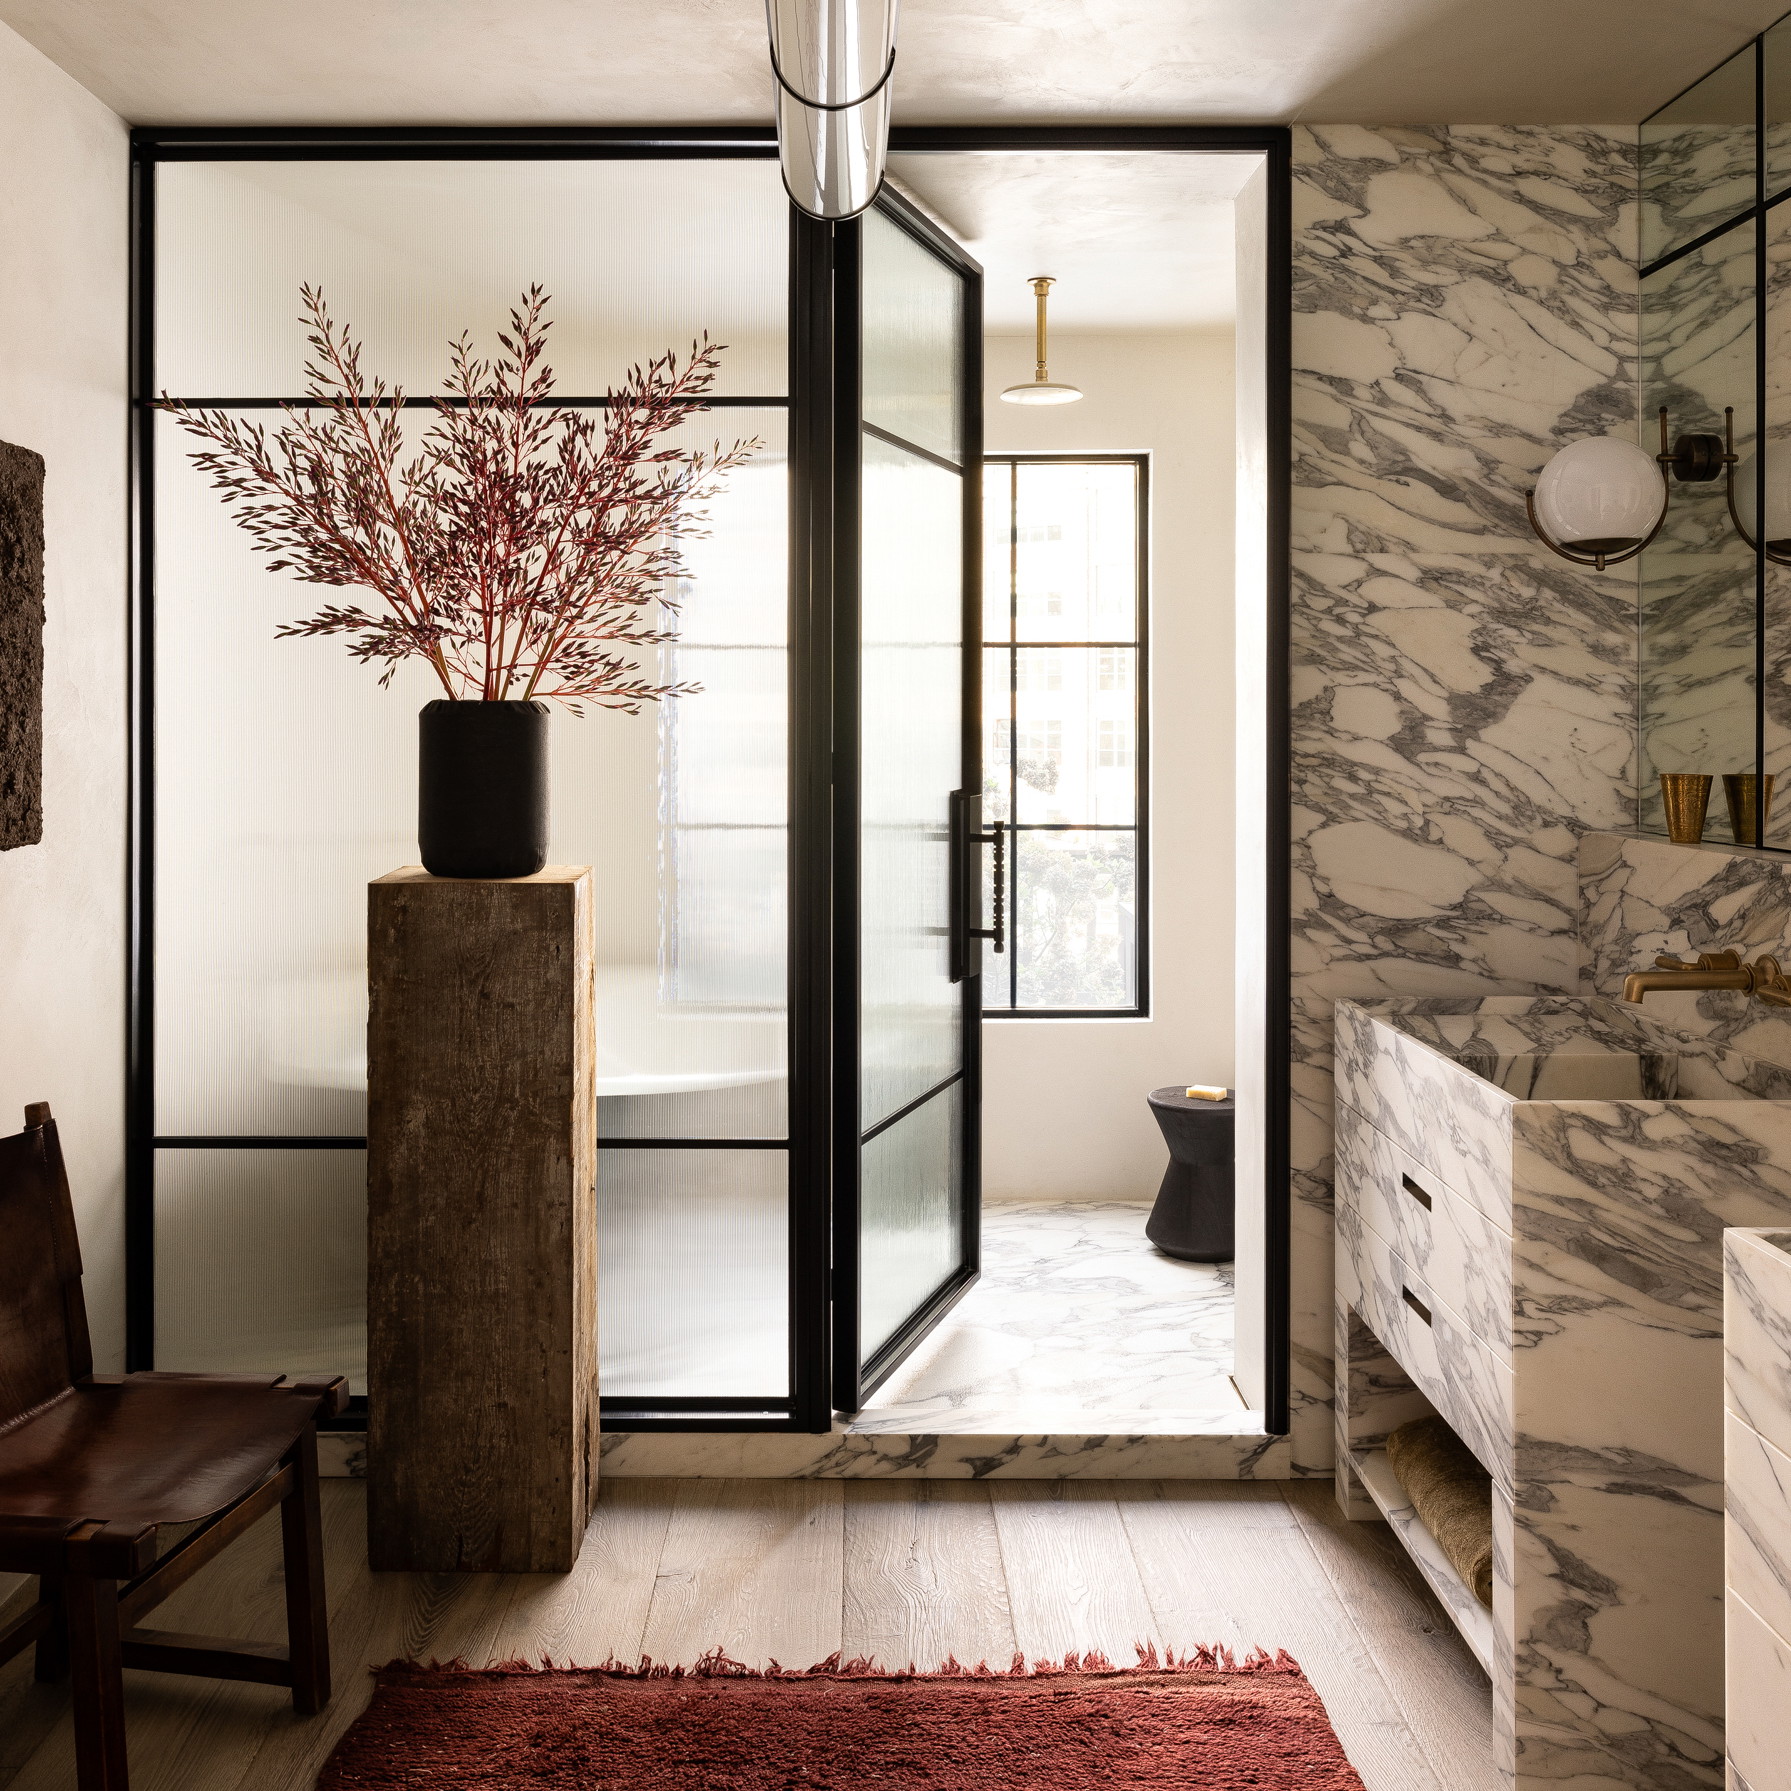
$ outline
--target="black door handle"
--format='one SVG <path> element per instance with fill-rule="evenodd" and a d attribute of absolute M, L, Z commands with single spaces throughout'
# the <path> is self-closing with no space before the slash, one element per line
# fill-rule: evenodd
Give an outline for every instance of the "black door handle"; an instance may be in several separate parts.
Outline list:
<path fill-rule="evenodd" d="M 996 953 L 1005 953 L 1007 941 L 1007 829 L 998 824 L 988 832 L 981 825 L 981 797 L 966 791 L 956 791 L 950 796 L 949 869 L 951 920 L 950 963 L 951 981 L 960 982 L 977 973 L 972 964 L 972 940 L 989 939 Z M 985 843 L 994 845 L 993 882 L 993 927 L 981 926 L 981 859 L 975 848 Z"/>

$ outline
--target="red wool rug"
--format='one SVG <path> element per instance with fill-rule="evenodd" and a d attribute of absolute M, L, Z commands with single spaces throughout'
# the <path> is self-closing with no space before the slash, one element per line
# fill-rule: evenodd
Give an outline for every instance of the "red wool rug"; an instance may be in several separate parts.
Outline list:
<path fill-rule="evenodd" d="M 1163 1660 L 1140 1648 L 1141 1666 L 1118 1671 L 1097 1654 L 997 1672 L 949 1663 L 937 1674 L 887 1673 L 866 1662 L 831 1659 L 805 1672 L 755 1673 L 717 1654 L 692 1668 L 534 1669 L 518 1663 L 486 1670 L 397 1662 L 379 1671 L 373 1702 L 340 1743 L 318 1780 L 319 1791 L 396 1787 L 498 1791 L 1362 1791 L 1315 1693 L 1287 1654 L 1236 1661 L 1221 1649 Z"/>

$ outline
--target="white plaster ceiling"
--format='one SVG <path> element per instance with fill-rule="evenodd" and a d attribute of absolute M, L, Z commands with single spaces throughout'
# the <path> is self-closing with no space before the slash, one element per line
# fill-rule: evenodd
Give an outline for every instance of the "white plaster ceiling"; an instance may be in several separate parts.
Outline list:
<path fill-rule="evenodd" d="M 990 334 L 1029 334 L 1035 319 L 1030 277 L 1050 274 L 1057 282 L 1049 297 L 1052 336 L 1087 331 L 1185 329 L 1224 323 L 1235 313 L 1234 198 L 1261 158 L 1251 155 L 1047 152 L 900 154 L 890 157 L 891 180 L 967 247 L 985 269 L 985 327 Z"/>
<path fill-rule="evenodd" d="M 894 106 L 897 123 L 1079 120 L 1633 123 L 1775 18 L 1785 0 L 1131 0 L 904 0 Z M 568 122 L 725 122 L 770 119 L 761 0 L 0 0 L 0 17 L 132 122 Z"/>

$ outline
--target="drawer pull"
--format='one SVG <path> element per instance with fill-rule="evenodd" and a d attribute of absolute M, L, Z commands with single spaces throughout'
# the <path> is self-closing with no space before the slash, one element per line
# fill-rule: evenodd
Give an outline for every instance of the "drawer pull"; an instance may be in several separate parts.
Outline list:
<path fill-rule="evenodd" d="M 1409 1290 L 1411 1289 L 1401 1286 L 1401 1298 L 1427 1326 L 1432 1324 L 1431 1310 Z"/>
<path fill-rule="evenodd" d="M 1431 1195 L 1425 1190 L 1409 1175 L 1402 1175 L 1401 1182 L 1404 1191 L 1413 1198 L 1427 1211 L 1432 1210 L 1433 1204 Z"/>

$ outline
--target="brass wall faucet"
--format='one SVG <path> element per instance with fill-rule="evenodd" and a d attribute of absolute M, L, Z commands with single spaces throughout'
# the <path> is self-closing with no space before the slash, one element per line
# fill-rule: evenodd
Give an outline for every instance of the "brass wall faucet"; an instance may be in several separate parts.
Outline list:
<path fill-rule="evenodd" d="M 1657 956 L 1655 970 L 1627 974 L 1622 993 L 1624 1001 L 1640 1004 L 1649 993 L 1668 990 L 1737 990 L 1776 1007 L 1791 1007 L 1791 985 L 1776 958 L 1765 954 L 1748 966 L 1733 949 L 1701 954 L 1694 964 L 1666 955 Z"/>

